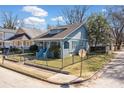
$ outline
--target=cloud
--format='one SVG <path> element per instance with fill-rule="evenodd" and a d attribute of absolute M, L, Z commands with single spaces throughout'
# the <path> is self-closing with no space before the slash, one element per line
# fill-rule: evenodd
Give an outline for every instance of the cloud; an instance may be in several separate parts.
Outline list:
<path fill-rule="evenodd" d="M 64 20 L 62 16 L 57 16 L 59 17 L 51 18 L 52 21 L 59 21 L 63 22 Z"/>
<path fill-rule="evenodd" d="M 34 16 L 39 16 L 43 17 L 48 15 L 48 12 L 43 9 L 36 6 L 24 6 L 22 10 L 26 12 L 28 12 L 32 14 Z"/>
<path fill-rule="evenodd" d="M 25 24 L 30 25 L 34 25 L 45 24 L 45 19 L 41 19 L 36 17 L 30 17 L 26 18 L 23 20 Z"/>

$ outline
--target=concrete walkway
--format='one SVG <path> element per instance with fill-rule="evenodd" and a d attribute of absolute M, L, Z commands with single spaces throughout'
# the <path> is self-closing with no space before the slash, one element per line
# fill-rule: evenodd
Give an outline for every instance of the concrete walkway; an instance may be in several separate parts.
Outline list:
<path fill-rule="evenodd" d="M 120 51 L 115 53 L 117 54 L 114 59 L 112 59 L 110 63 L 104 67 L 106 68 L 103 69 L 103 73 L 100 78 L 97 78 L 99 79 L 89 81 L 87 84 L 80 84 L 81 85 L 77 87 L 84 87 L 84 85 L 86 86 L 85 87 L 100 88 L 121 88 L 123 87 L 124 89 L 124 50 Z"/>

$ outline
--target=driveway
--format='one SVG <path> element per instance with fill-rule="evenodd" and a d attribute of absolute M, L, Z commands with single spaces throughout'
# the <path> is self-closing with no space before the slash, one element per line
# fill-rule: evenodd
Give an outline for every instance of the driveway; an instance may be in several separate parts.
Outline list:
<path fill-rule="evenodd" d="M 55 87 L 60 87 L 60 86 L 52 84 L 39 80 L 26 76 L 19 73 L 14 72 L 10 70 L 0 67 L 0 88 L 8 88 L 6 87 L 17 88 L 15 87 L 20 88 L 29 88 L 33 87 L 34 88 L 41 88 L 39 87 L 44 88 L 52 88 L 50 87 L 54 88 L 53 87 L 57 88 Z"/>
<path fill-rule="evenodd" d="M 104 71 L 100 78 L 96 79 L 97 80 L 92 80 L 88 83 L 87 83 L 86 87 L 99 88 L 124 88 L 124 50 L 120 51 L 115 53 L 117 53 L 117 54 L 115 58 L 111 60 L 111 62 L 102 70 Z M 85 84 L 81 83 L 83 84 L 79 84 L 81 85 L 77 87 L 84 87 Z"/>

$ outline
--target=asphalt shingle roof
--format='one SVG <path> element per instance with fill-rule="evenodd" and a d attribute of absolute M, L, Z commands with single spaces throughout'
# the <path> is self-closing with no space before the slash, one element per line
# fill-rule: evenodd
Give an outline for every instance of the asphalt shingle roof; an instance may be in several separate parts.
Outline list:
<path fill-rule="evenodd" d="M 45 33 L 36 37 L 36 38 L 33 39 L 38 40 L 47 40 L 50 39 L 48 40 L 55 39 L 63 39 L 63 38 L 71 33 L 84 24 L 80 23 L 75 23 L 77 24 L 66 25 L 62 26 L 54 27 Z M 49 31 L 57 30 L 57 29 L 61 30 L 59 29 L 64 30 L 58 33 L 54 34 L 50 35 L 52 34 L 49 34 Z"/>
<path fill-rule="evenodd" d="M 26 39 L 23 37 L 27 37 L 25 38 L 28 39 L 28 40 L 33 38 L 39 35 L 40 34 L 42 34 L 42 31 L 41 30 L 31 29 L 23 28 L 19 28 L 16 33 L 15 35 L 8 39 L 9 40 L 21 40 Z"/>

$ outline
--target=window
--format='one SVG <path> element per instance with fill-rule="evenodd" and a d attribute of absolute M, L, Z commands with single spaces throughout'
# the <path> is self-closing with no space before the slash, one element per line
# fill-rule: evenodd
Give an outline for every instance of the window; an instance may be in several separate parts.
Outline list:
<path fill-rule="evenodd" d="M 72 41 L 72 49 L 75 49 L 78 45 L 78 41 Z"/>
<path fill-rule="evenodd" d="M 69 42 L 65 41 L 64 44 L 64 49 L 69 49 Z"/>

